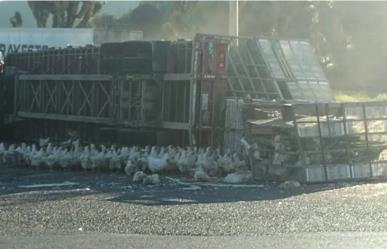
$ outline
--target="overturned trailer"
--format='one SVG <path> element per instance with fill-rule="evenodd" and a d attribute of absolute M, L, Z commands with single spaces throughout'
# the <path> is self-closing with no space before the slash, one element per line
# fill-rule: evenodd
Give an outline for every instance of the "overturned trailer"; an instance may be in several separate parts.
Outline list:
<path fill-rule="evenodd" d="M 17 73 L 11 83 L 14 95 L 13 110 L 8 119 L 12 126 L 16 136 L 22 139 L 44 137 L 62 139 L 70 134 L 77 134 L 84 141 L 127 144 L 165 144 L 207 146 L 222 146 L 224 150 L 242 150 L 241 139 L 260 155 L 254 157 L 255 177 L 281 178 L 285 176 L 308 182 L 316 182 L 329 180 L 365 178 L 384 175 L 383 152 L 384 141 L 374 142 L 371 127 L 375 122 L 379 124 L 378 132 L 384 135 L 384 103 L 339 104 L 335 103 L 327 80 L 308 42 L 300 40 L 279 40 L 268 38 L 247 38 L 199 34 L 191 41 L 161 42 L 136 41 L 103 44 L 99 47 L 67 48 L 7 55 L 7 66 Z M 363 124 L 363 130 L 350 122 Z M 378 117 L 371 119 L 370 113 L 378 113 Z M 359 112 L 354 112 L 352 106 L 359 108 Z"/>
<path fill-rule="evenodd" d="M 181 141 L 164 141 L 170 143 L 219 146 L 223 143 L 225 99 L 230 96 L 270 101 L 275 100 L 295 99 L 312 100 L 322 99 L 321 94 L 325 93 L 324 99 L 330 99 L 329 88 L 319 66 L 315 64 L 310 74 L 319 74 L 319 78 L 312 82 L 307 79 L 295 80 L 301 69 L 292 69 L 293 64 L 286 64 L 286 60 L 306 60 L 299 63 L 305 65 L 310 62 L 311 51 L 302 51 L 301 55 L 286 49 L 292 44 L 305 50 L 310 48 L 306 42 L 300 41 L 286 43 L 269 39 L 237 38 L 198 34 L 193 41 L 161 42 L 137 42 L 109 43 L 96 47 L 54 49 L 37 52 L 17 53 L 9 55 L 7 64 L 16 68 L 18 73 L 15 80 L 14 116 L 37 124 L 41 121 L 48 125 L 47 120 L 60 121 L 60 126 L 70 121 L 69 125 L 88 124 L 96 124 L 98 129 L 86 129 L 97 133 L 92 136 L 104 137 L 101 131 L 108 131 L 110 137 L 119 130 L 134 130 L 137 134 L 148 131 L 158 135 L 176 133 L 177 136 L 165 136 L 169 138 L 176 138 Z M 31 123 L 25 127 L 40 132 Z M 87 131 L 80 132 L 90 137 Z M 57 127 L 51 123 L 48 127 Z M 54 134 L 36 134 L 37 136 Z M 278 56 L 283 61 L 277 61 Z M 37 128 L 42 127 L 40 123 Z"/>
<path fill-rule="evenodd" d="M 13 66 L 18 72 L 14 83 L 15 91 L 13 120 L 20 125 L 16 132 L 26 132 L 19 137 L 38 136 L 50 136 L 57 137 L 64 136 L 68 130 L 77 130 L 84 140 L 140 144 L 197 144 L 198 140 L 205 144 L 215 144 L 215 137 L 212 133 L 220 123 L 218 107 L 220 101 L 224 99 L 224 95 L 218 96 L 225 83 L 227 73 L 225 60 L 229 40 L 217 36 L 199 35 L 192 41 L 162 42 L 161 41 L 151 42 L 142 41 L 104 44 L 100 47 L 68 48 L 29 53 L 11 54 L 8 58 L 8 67 Z M 223 52 L 222 59 L 216 56 Z M 196 132 L 200 125 L 200 133 Z M 196 139 L 199 135 L 204 139 Z M 217 63 L 224 63 L 220 67 Z M 208 46 L 212 47 L 210 52 Z M 201 101 L 202 96 L 205 101 Z"/>

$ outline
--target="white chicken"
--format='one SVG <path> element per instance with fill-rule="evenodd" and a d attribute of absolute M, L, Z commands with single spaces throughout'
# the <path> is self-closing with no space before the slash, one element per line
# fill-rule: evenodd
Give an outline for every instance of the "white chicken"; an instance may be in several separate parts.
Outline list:
<path fill-rule="evenodd" d="M 146 176 L 145 176 L 142 183 L 145 185 L 149 185 L 150 184 L 155 185 L 160 183 L 160 179 L 158 174 L 154 174 Z"/>
<path fill-rule="evenodd" d="M 128 147 L 122 147 L 119 152 L 118 155 L 119 153 L 119 158 L 121 165 L 120 169 L 121 168 L 126 166 L 126 163 L 130 156 L 130 151 Z"/>
<path fill-rule="evenodd" d="M 134 174 L 133 178 L 133 182 L 135 183 L 139 183 L 143 181 L 143 180 L 146 176 L 146 174 L 142 171 L 138 171 Z"/>
<path fill-rule="evenodd" d="M 4 143 L 0 143 L 0 163 L 3 165 L 6 163 L 5 160 L 6 149 L 5 148 Z"/>
<path fill-rule="evenodd" d="M 129 151 L 128 159 L 134 161 L 134 160 L 138 160 L 141 154 L 141 153 L 140 149 L 136 146 L 134 146 L 130 148 Z"/>
<path fill-rule="evenodd" d="M 3 159 L 6 165 L 12 166 L 16 166 L 17 165 L 17 161 L 18 157 L 17 154 L 18 154 L 16 150 L 15 145 L 11 144 L 5 152 L 3 157 L 5 158 Z"/>
<path fill-rule="evenodd" d="M 89 147 L 87 146 L 86 145 L 83 151 L 80 156 L 81 167 L 85 170 L 89 170 L 92 169 L 93 165 L 91 160 L 90 157 L 91 156 Z"/>
<path fill-rule="evenodd" d="M 68 169 L 76 165 L 76 161 L 74 158 L 74 157 L 71 152 L 66 149 L 60 149 L 58 153 L 58 159 L 57 157 L 58 163 L 62 169 Z"/>
<path fill-rule="evenodd" d="M 187 150 L 180 149 L 180 156 L 177 161 L 177 166 L 179 170 L 182 174 L 192 174 L 194 170 L 196 160 L 197 160 L 195 151 L 188 147 Z"/>
<path fill-rule="evenodd" d="M 17 147 L 15 151 L 16 151 L 16 165 L 19 166 L 25 165 L 27 162 L 25 156 L 25 155 L 27 151 L 27 147 L 25 143 L 22 143 L 21 145 Z"/>
<path fill-rule="evenodd" d="M 126 175 L 131 176 L 136 172 L 138 171 L 138 168 L 136 164 L 132 162 L 133 161 L 129 159 L 127 162 L 127 163 L 125 167 L 124 171 Z"/>
<path fill-rule="evenodd" d="M 198 166 L 195 170 L 194 175 L 194 179 L 197 181 L 208 181 L 209 179 L 209 177 L 207 173 L 203 170 L 202 166 Z"/>
<path fill-rule="evenodd" d="M 46 152 L 47 156 L 46 156 L 41 159 L 45 162 L 42 163 L 49 168 L 51 170 L 58 164 L 58 160 L 60 152 L 60 148 L 53 148 L 52 149 L 51 144 L 49 144 L 46 150 Z"/>
<path fill-rule="evenodd" d="M 30 163 L 31 167 L 36 168 L 38 168 L 43 165 L 44 161 L 43 162 L 44 154 L 43 148 L 41 148 L 38 150 L 37 151 L 35 145 L 33 145 L 32 149 L 28 156 L 29 158 Z"/>
<path fill-rule="evenodd" d="M 246 171 L 240 171 L 228 174 L 224 179 L 223 181 L 227 183 L 230 183 L 235 184 L 247 182 L 251 180 L 252 179 L 252 175 L 251 171 L 250 171 L 244 170 Z"/>
<path fill-rule="evenodd" d="M 228 151 L 223 155 L 219 155 L 219 157 L 217 161 L 218 166 L 226 173 L 234 172 L 236 167 L 235 167 L 234 163 L 230 154 L 230 151 Z"/>
<path fill-rule="evenodd" d="M 240 159 L 240 158 L 237 153 L 234 153 L 232 156 L 232 161 L 236 171 L 241 170 L 246 170 L 247 168 L 247 166 L 246 161 Z"/>
<path fill-rule="evenodd" d="M 228 174 L 223 180 L 226 182 L 231 182 L 236 183 L 245 181 L 251 178 L 245 161 L 240 158 L 238 153 L 233 154 L 229 151 L 222 155 L 218 149 L 214 150 L 209 147 L 205 149 L 189 147 L 185 148 L 169 146 L 165 147 L 151 146 L 146 146 L 142 148 L 134 146 L 117 148 L 114 146 L 107 148 L 103 145 L 99 146 L 98 150 L 94 144 L 80 148 L 79 140 L 68 140 L 55 146 L 47 139 L 40 139 L 39 142 L 42 146 L 38 150 L 35 144 L 29 146 L 22 144 L 18 146 L 12 145 L 7 148 L 3 143 L 0 143 L 0 163 L 3 165 L 22 165 L 27 164 L 35 168 L 44 165 L 53 170 L 57 165 L 64 169 L 68 169 L 80 164 L 83 170 L 97 170 L 124 171 L 126 175 L 133 177 L 133 181 L 148 184 L 157 184 L 160 180 L 156 173 L 166 171 L 172 169 L 176 169 L 182 174 L 192 177 L 198 181 L 208 181 L 214 176 L 224 176 L 224 173 Z M 255 149 L 253 144 L 254 151 L 259 151 Z M 148 172 L 152 174 L 147 176 Z M 255 157 L 259 158 L 259 154 Z"/>
<path fill-rule="evenodd" d="M 112 171 L 117 171 L 121 170 L 121 159 L 120 157 L 115 150 L 112 150 L 109 152 L 110 154 L 108 158 L 109 162 L 109 169 Z"/>
<path fill-rule="evenodd" d="M 150 153 L 149 154 L 150 157 L 154 158 L 158 157 L 158 153 L 159 154 L 157 150 L 157 147 L 156 146 L 152 146 L 151 149 Z"/>
<path fill-rule="evenodd" d="M 151 153 L 147 158 L 148 168 L 149 170 L 154 173 L 155 172 L 159 172 L 167 168 L 168 164 L 169 157 L 168 153 L 165 153 L 161 155 L 161 159 L 160 156 L 159 158 L 157 153 L 155 156 L 152 156 L 152 152 Z"/>
<path fill-rule="evenodd" d="M 176 148 L 172 146 L 168 146 L 166 150 L 169 156 L 168 161 L 168 170 L 173 170 L 178 169 L 178 166 L 177 166 L 179 158 L 180 158 L 181 154 L 180 152 L 181 148 Z"/>
<path fill-rule="evenodd" d="M 205 152 L 201 149 L 199 151 L 197 158 L 196 165 L 195 163 L 196 168 L 202 167 L 203 170 L 209 175 L 215 175 L 218 173 L 218 169 L 216 160 L 216 156 L 215 154 L 210 147 L 208 147 Z"/>
<path fill-rule="evenodd" d="M 104 170 L 108 169 L 109 163 L 105 156 L 105 151 L 99 151 L 96 149 L 94 144 L 91 144 L 90 149 L 90 157 L 91 165 L 91 170 L 95 171 L 96 170 Z"/>

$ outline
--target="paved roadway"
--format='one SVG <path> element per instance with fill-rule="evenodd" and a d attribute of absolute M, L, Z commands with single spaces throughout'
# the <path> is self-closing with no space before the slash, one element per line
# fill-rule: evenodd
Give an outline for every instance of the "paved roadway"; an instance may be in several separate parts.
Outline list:
<path fill-rule="evenodd" d="M 74 171 L 51 171 L 0 167 L 0 248 L 182 248 L 386 248 L 387 242 L 387 182 L 368 182 L 313 185 L 305 185 L 299 188 L 290 190 L 282 190 L 274 185 L 264 185 L 231 187 L 227 185 L 181 185 L 162 177 L 162 186 L 145 186 L 131 183 L 127 177 L 121 174 L 89 173 Z"/>
<path fill-rule="evenodd" d="M 385 249 L 387 244 L 387 233 L 317 233 L 278 235 L 251 237 L 253 236 L 212 236 L 208 237 L 202 236 L 168 236 L 146 235 L 128 235 L 116 234 L 94 233 L 86 234 L 60 235 L 52 235 L 48 234 L 35 236 L 5 236 L 0 237 L 0 248 L 36 249 L 55 248 L 66 248 L 70 249 L 77 248 L 94 249 L 117 248 L 136 248 L 140 249 L 144 248 L 155 249 L 173 248 L 200 249 L 206 248 L 217 249 L 253 248 L 284 249 L 318 249 L 322 248 L 337 249 L 374 249 L 376 248 Z"/>

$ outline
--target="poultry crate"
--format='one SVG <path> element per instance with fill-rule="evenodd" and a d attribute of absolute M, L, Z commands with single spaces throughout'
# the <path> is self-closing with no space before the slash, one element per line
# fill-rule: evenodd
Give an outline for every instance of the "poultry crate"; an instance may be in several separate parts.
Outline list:
<path fill-rule="evenodd" d="M 305 182 L 319 182 L 345 180 L 354 180 L 386 176 L 387 154 L 387 102 L 337 103 L 279 103 L 264 101 L 227 99 L 229 109 L 226 113 L 226 123 L 228 128 L 224 134 L 224 145 L 226 149 L 240 150 L 245 148 L 240 141 L 243 137 L 250 144 L 250 148 L 258 148 L 260 162 L 255 165 L 260 168 L 265 162 L 288 170 L 297 180 Z"/>

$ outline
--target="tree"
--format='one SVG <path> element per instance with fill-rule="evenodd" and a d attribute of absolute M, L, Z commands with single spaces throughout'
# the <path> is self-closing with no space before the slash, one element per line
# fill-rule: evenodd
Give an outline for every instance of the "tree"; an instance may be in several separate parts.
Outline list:
<path fill-rule="evenodd" d="M 23 22 L 20 12 L 16 11 L 13 17 L 10 18 L 10 22 L 13 28 L 14 27 L 21 27 L 23 23 Z"/>
<path fill-rule="evenodd" d="M 29 6 L 37 23 L 37 27 L 46 27 L 49 16 L 52 15 L 53 20 L 52 27 L 67 27 L 69 28 L 74 26 L 76 19 L 79 19 L 78 27 L 89 27 L 90 25 L 89 20 L 94 16 L 101 10 L 102 6 L 102 2 L 94 1 L 28 1 Z M 79 7 L 80 9 L 78 13 Z"/>
<path fill-rule="evenodd" d="M 130 12 L 124 15 L 117 20 L 117 25 L 125 28 L 129 30 L 139 30 L 144 31 L 144 36 L 148 38 L 156 38 L 161 36 L 162 18 L 162 14 L 160 10 L 152 4 L 148 3 L 143 3 L 138 6 Z"/>

